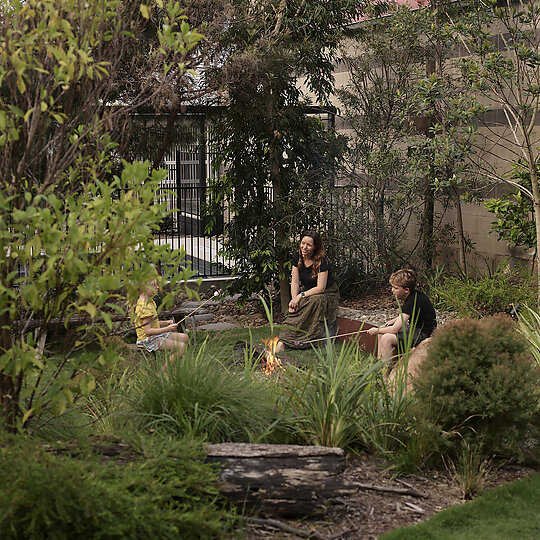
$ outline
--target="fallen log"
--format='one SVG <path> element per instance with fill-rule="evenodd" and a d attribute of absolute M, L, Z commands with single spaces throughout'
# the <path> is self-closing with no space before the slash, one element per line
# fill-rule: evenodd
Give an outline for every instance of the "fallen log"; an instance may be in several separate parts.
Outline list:
<path fill-rule="evenodd" d="M 328 499 L 351 495 L 358 491 L 358 487 L 344 483 L 339 476 L 345 468 L 345 455 L 342 449 L 317 446 L 311 446 L 223 443 L 225 444 L 206 445 L 207 461 L 221 464 L 220 490 L 229 500 L 231 504 L 267 515 L 292 517 L 325 514 Z"/>

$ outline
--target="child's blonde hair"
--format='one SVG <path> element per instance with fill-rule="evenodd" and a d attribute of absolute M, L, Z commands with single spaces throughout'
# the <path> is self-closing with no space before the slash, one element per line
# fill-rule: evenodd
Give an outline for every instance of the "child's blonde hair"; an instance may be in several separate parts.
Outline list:
<path fill-rule="evenodd" d="M 390 275 L 389 281 L 392 285 L 399 286 L 403 288 L 408 288 L 411 292 L 415 290 L 417 283 L 417 276 L 415 271 L 411 269 L 399 269 Z"/>

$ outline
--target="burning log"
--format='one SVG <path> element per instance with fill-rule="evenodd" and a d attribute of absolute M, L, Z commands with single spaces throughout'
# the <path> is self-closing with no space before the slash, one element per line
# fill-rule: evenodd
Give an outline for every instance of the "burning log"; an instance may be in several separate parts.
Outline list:
<path fill-rule="evenodd" d="M 326 501 L 333 498 L 351 495 L 357 491 L 357 487 L 345 484 L 339 477 L 345 467 L 345 455 L 343 449 L 317 446 L 311 446 L 226 443 L 206 446 L 207 461 L 221 464 L 220 491 L 227 496 L 231 504 L 244 508 L 257 509 L 266 515 L 279 516 L 302 516 L 320 514 L 326 512 Z"/>

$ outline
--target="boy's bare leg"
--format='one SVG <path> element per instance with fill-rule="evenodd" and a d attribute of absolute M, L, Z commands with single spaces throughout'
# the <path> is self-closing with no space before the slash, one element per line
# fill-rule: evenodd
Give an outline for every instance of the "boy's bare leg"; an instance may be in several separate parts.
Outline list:
<path fill-rule="evenodd" d="M 398 343 L 397 337 L 395 334 L 387 333 L 385 334 L 378 334 L 378 357 L 382 360 L 390 363 L 394 355 L 394 348 Z"/>

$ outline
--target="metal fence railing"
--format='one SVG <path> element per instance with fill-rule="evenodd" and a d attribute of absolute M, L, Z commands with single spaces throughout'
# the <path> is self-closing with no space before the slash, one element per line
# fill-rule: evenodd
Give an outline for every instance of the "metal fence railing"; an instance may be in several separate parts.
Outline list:
<path fill-rule="evenodd" d="M 186 251 L 186 259 L 191 262 L 192 268 L 202 277 L 229 275 L 235 263 L 221 254 L 226 226 L 233 217 L 227 204 L 222 204 L 219 214 L 209 215 L 207 210 L 211 191 L 205 186 L 190 184 L 175 184 L 163 182 L 159 198 L 172 211 L 165 219 L 159 232 L 156 237 L 159 242 L 168 243 L 174 248 L 184 247 Z M 319 195 L 320 199 L 312 201 L 313 209 L 309 213 L 309 222 L 304 223 L 305 227 L 321 231 L 327 243 L 327 249 L 337 261 L 357 263 L 363 270 L 369 272 L 372 268 L 377 246 L 373 231 L 373 217 L 360 189 L 356 187 L 331 187 Z M 272 189 L 268 188 L 264 191 L 270 205 L 273 197 Z"/>
<path fill-rule="evenodd" d="M 220 213 L 211 215 L 207 211 L 208 199 L 210 195 L 206 186 L 188 184 L 172 185 L 165 182 L 161 187 L 158 199 L 162 202 L 166 202 L 166 207 L 170 211 L 163 221 L 160 229 L 156 236 L 156 240 L 161 243 L 166 243 L 175 249 L 185 248 L 186 254 L 186 260 L 200 277 L 220 276 L 229 275 L 231 263 L 221 252 L 223 240 L 224 223 L 230 219 L 228 208 L 223 204 Z"/>

